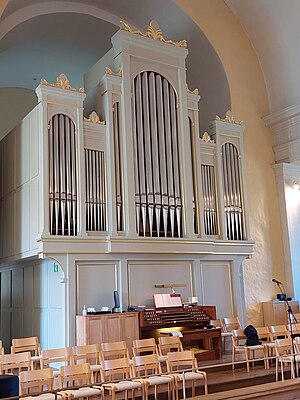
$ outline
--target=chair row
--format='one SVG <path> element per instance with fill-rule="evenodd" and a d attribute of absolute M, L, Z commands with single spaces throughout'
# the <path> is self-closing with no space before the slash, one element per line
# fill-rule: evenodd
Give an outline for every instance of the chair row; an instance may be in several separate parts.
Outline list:
<path fill-rule="evenodd" d="M 30 352 L 25 352 L 9 354 L 2 354 L 0 357 L 0 373 L 11 373 L 19 372 L 24 369 L 29 370 L 34 369 L 34 365 L 38 359 L 40 368 L 47 368 L 50 366 L 55 366 L 59 363 L 65 365 L 76 364 L 80 362 L 89 362 L 92 366 L 93 371 L 99 370 L 101 361 L 108 359 L 125 358 L 129 358 L 129 352 L 125 341 L 119 341 L 121 342 L 103 343 L 100 350 L 97 344 L 78 346 L 73 346 L 71 353 L 68 348 L 62 348 L 46 350 L 41 350 L 41 355 L 32 357 Z M 182 344 L 179 337 L 172 337 L 164 336 L 159 342 L 158 348 L 154 338 L 144 339 L 134 341 L 133 346 L 133 354 L 136 356 L 147 354 L 157 354 L 159 362 L 165 362 L 167 353 L 171 351 L 183 351 Z"/>
<path fill-rule="evenodd" d="M 291 378 L 295 377 L 294 364 L 300 362 L 300 338 L 296 337 L 295 339 L 291 337 L 289 328 L 283 324 L 279 326 L 263 327 L 256 328 L 260 342 L 260 344 L 249 346 L 245 346 L 246 337 L 243 330 L 232 330 L 232 368 L 234 369 L 236 361 L 235 358 L 237 353 L 241 352 L 245 354 L 246 363 L 248 373 L 250 370 L 250 361 L 254 361 L 256 359 L 255 355 L 257 352 L 261 352 L 265 368 L 269 368 L 269 358 L 275 358 L 276 362 L 276 380 L 278 380 L 279 363 L 280 363 L 282 380 L 284 380 L 283 367 L 286 363 L 290 364 L 291 370 Z"/>
<path fill-rule="evenodd" d="M 164 391 L 167 390 L 169 399 L 179 400 L 179 390 L 184 383 L 185 388 L 188 382 L 191 382 L 192 390 L 192 396 L 195 396 L 195 387 L 197 382 L 200 381 L 204 388 L 204 393 L 207 394 L 207 380 L 206 373 L 197 369 L 197 361 L 191 351 L 183 351 L 181 352 L 172 352 L 167 354 L 167 373 L 162 374 L 160 365 L 157 354 L 153 354 L 141 356 L 134 356 L 131 365 L 128 358 L 122 358 L 110 360 L 105 360 L 101 362 L 99 386 L 87 387 L 95 384 L 93 372 L 89 363 L 84 363 L 60 367 L 58 377 L 58 382 L 59 396 L 73 399 L 76 398 L 104 395 L 109 394 L 114 400 L 117 392 L 124 392 L 132 391 L 132 396 L 134 399 L 134 391 L 138 390 L 143 399 L 147 399 L 149 391 L 153 390 L 155 395 L 158 393 L 158 389 L 162 387 Z M 55 376 L 51 367 L 45 369 L 30 371 L 22 371 L 20 374 L 20 395 L 27 395 L 32 393 L 30 389 L 37 388 L 39 392 L 42 390 L 48 390 L 53 391 L 55 387 Z M 73 390 L 72 386 L 85 385 L 84 388 Z M 46 385 L 45 380 L 50 384 Z"/>

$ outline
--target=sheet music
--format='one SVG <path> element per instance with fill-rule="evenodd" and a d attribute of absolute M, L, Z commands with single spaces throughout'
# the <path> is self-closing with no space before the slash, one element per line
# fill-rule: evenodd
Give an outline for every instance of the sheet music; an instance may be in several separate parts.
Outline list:
<path fill-rule="evenodd" d="M 182 305 L 181 295 L 179 294 L 154 294 L 153 297 L 154 297 L 155 307 L 158 308 L 178 307 L 181 307 Z"/>

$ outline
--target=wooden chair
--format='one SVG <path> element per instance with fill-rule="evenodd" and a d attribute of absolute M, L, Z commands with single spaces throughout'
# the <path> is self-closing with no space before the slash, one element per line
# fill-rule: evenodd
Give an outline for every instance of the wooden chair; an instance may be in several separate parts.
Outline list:
<path fill-rule="evenodd" d="M 0 340 L 0 355 L 4 354 L 4 351 L 3 344 L 2 340 Z"/>
<path fill-rule="evenodd" d="M 95 397 L 99 398 L 102 394 L 102 387 L 93 386 L 93 374 L 89 363 L 82 363 L 80 364 L 65 366 L 60 367 L 59 380 L 59 385 L 63 392 L 63 393 L 67 394 L 69 399 L 86 398 Z M 73 387 L 76 386 L 80 386 L 79 388 L 73 389 L 68 389 L 68 387 Z"/>
<path fill-rule="evenodd" d="M 91 345 L 73 346 L 72 349 L 72 353 L 71 360 L 73 364 L 85 363 L 89 363 L 92 371 L 94 375 L 96 383 L 98 381 L 98 377 L 100 377 L 100 371 L 101 367 L 100 362 L 100 353 L 98 344 L 89 344 Z"/>
<path fill-rule="evenodd" d="M 262 352 L 264 361 L 264 366 L 267 370 L 268 366 L 267 361 L 267 352 L 265 346 L 262 344 L 250 346 L 245 346 L 246 337 L 242 329 L 237 330 L 233 330 L 232 333 L 232 369 L 236 368 L 235 367 L 235 357 L 237 353 L 244 353 L 246 362 L 247 372 L 250 372 L 250 360 L 254 365 L 256 351 Z"/>
<path fill-rule="evenodd" d="M 173 375 L 174 379 L 175 389 L 175 396 L 176 400 L 179 400 L 179 384 L 182 383 L 186 388 L 186 382 L 192 382 L 192 396 L 195 397 L 195 385 L 196 381 L 201 380 L 204 385 L 204 390 L 205 394 L 208 394 L 207 377 L 206 373 L 197 369 L 197 361 L 194 355 L 191 351 L 184 351 L 180 352 L 169 352 L 167 355 L 167 369 L 168 373 Z M 188 370 L 190 371 L 183 371 Z"/>
<path fill-rule="evenodd" d="M 41 369 L 47 368 L 51 366 L 53 367 L 53 364 L 57 363 L 61 364 L 62 362 L 65 366 L 70 365 L 70 354 L 68 348 L 64 347 L 65 348 L 61 348 L 46 350 L 42 350 L 41 355 Z M 57 371 L 54 371 L 54 376 L 59 376 L 59 370 L 55 370 Z"/>
<path fill-rule="evenodd" d="M 25 338 L 22 338 L 12 339 L 11 353 L 14 354 L 22 352 L 30 352 L 33 363 L 40 363 L 40 346 L 39 342 L 38 337 L 29 337 Z"/>
<path fill-rule="evenodd" d="M 271 341 L 270 332 L 268 327 L 259 327 L 257 328 L 256 328 L 259 339 L 265 347 L 266 369 L 267 368 L 268 370 L 269 366 L 269 357 L 273 354 L 270 352 L 272 349 L 272 347 L 270 347 Z"/>
<path fill-rule="evenodd" d="M 158 338 L 158 347 L 159 355 L 162 356 L 166 356 L 168 352 L 175 351 L 183 351 L 182 341 L 181 343 L 180 337 L 176 336 L 162 336 Z"/>
<path fill-rule="evenodd" d="M 226 351 L 226 339 L 227 339 L 231 340 L 232 334 L 232 332 L 227 332 L 221 319 L 217 319 L 213 320 L 210 320 L 210 325 L 212 325 L 216 328 L 220 328 L 221 330 L 222 345 L 223 353 L 227 352 Z"/>
<path fill-rule="evenodd" d="M 167 357 L 163 355 L 159 355 L 157 346 L 154 338 L 147 338 L 149 339 L 144 339 L 134 340 L 133 343 L 133 349 L 132 347 L 133 355 L 135 356 L 151 354 L 157 354 L 158 356 L 159 362 L 166 362 Z"/>
<path fill-rule="evenodd" d="M 168 397 L 169 400 L 173 394 L 173 377 L 170 375 L 162 375 L 161 365 L 160 365 L 157 354 L 148 354 L 150 355 L 138 356 L 133 357 L 132 364 L 133 376 L 137 378 L 143 376 L 144 378 L 142 382 L 146 386 L 144 387 L 145 393 L 145 398 L 147 400 L 150 389 L 154 387 L 154 396 L 157 400 L 158 388 L 160 386 L 167 387 Z"/>
<path fill-rule="evenodd" d="M 145 384 L 140 380 L 131 380 L 131 367 L 129 363 L 129 359 L 125 358 L 118 358 L 120 359 L 109 360 L 105 360 L 101 361 L 101 371 L 100 369 L 102 386 L 104 396 L 105 394 L 106 390 L 111 397 L 111 400 L 115 400 L 117 393 L 121 392 L 125 392 L 126 400 L 128 397 L 128 391 L 131 391 L 133 400 L 135 397 L 135 390 L 140 390 L 143 398 L 145 397 Z"/>
<path fill-rule="evenodd" d="M 55 393 L 46 393 L 42 394 L 40 393 L 45 391 L 49 392 L 54 390 L 54 377 L 52 368 L 45 368 L 47 369 L 40 370 L 26 371 L 20 372 L 19 379 L 20 395 L 36 395 L 33 397 L 26 397 L 23 399 L 51 400 L 55 400 Z M 58 394 L 56 399 L 61 399 L 65 396 Z"/>
<path fill-rule="evenodd" d="M 29 371 L 33 369 L 33 363 L 32 361 L 30 352 L 23 352 L 25 353 L 11 354 L 2 354 L 0 357 L 0 366 L 1 374 L 6 374 L 10 373 L 14 374 L 17 370 L 18 375 L 19 373 L 24 370 Z"/>
<path fill-rule="evenodd" d="M 100 357 L 101 361 L 108 359 L 127 358 L 129 359 L 129 353 L 126 342 L 124 341 L 117 341 L 119 342 L 103 343 L 101 344 L 101 348 Z"/>
<path fill-rule="evenodd" d="M 291 369 L 291 379 L 295 378 L 294 360 L 295 362 L 296 360 L 296 366 L 298 371 L 298 364 L 300 361 L 300 356 L 298 355 L 293 356 L 292 340 L 290 337 L 288 338 L 281 339 L 277 339 L 275 340 L 276 362 L 276 382 L 278 379 L 278 368 L 280 362 L 281 370 L 281 374 L 282 382 L 284 379 L 284 366 L 285 364 L 289 364 Z"/>
<path fill-rule="evenodd" d="M 275 342 L 276 339 L 287 338 L 288 338 L 290 333 L 286 326 L 287 325 L 277 325 L 275 326 L 270 326 L 269 328 L 271 341 Z"/>

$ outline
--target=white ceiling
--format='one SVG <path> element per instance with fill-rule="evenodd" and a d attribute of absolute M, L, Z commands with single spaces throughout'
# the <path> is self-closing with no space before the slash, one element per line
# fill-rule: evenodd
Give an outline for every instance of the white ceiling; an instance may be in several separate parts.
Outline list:
<path fill-rule="evenodd" d="M 299 49 L 300 37 L 300 0 L 224 0 L 239 20 L 244 30 L 247 34 L 258 56 L 264 75 L 268 93 L 271 112 L 278 111 L 286 107 L 300 102 L 300 53 Z"/>

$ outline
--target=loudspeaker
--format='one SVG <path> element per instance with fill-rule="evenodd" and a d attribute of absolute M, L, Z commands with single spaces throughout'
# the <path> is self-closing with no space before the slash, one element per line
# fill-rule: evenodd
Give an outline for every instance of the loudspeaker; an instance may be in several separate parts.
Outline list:
<path fill-rule="evenodd" d="M 112 310 L 114 312 L 120 312 L 120 303 L 118 291 L 114 291 L 114 306 Z"/>
<path fill-rule="evenodd" d="M 19 395 L 19 380 L 18 376 L 14 375 L 0 375 L 0 398 L 7 398 L 17 396 Z"/>

